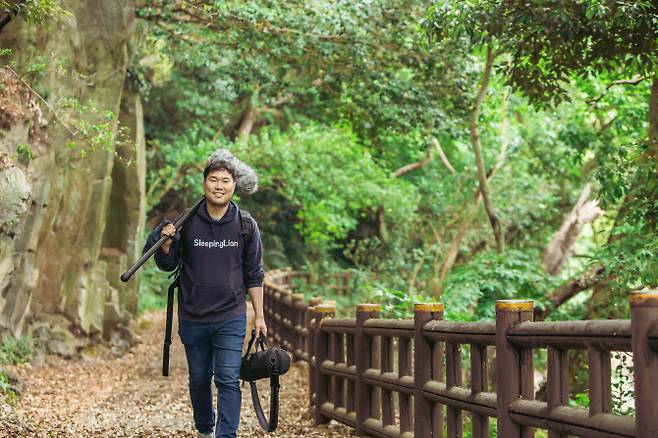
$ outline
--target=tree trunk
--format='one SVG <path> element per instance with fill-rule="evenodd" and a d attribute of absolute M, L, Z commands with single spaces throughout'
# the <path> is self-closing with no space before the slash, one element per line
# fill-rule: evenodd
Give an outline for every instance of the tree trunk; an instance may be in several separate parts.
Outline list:
<path fill-rule="evenodd" d="M 555 291 L 549 300 L 555 305 L 550 309 L 545 310 L 540 319 L 544 318 L 553 310 L 581 291 L 593 287 L 593 292 L 588 307 L 587 319 L 593 319 L 605 316 L 610 316 L 610 283 L 615 276 L 611 275 L 605 278 L 601 278 L 605 267 L 597 266 L 576 279 L 566 283 Z M 648 124 L 648 138 L 649 146 L 647 156 L 650 161 L 649 165 L 655 169 L 656 173 L 654 178 L 658 177 L 658 75 L 653 78 L 651 94 L 649 99 Z M 637 179 L 626 195 L 618 211 L 613 228 L 621 224 L 628 213 L 633 209 L 633 205 L 636 195 L 636 190 L 648 181 Z M 620 237 L 618 234 L 609 236 L 608 244 Z"/>
<path fill-rule="evenodd" d="M 435 298 L 439 299 L 441 295 L 443 283 L 447 274 L 454 264 L 458 254 L 461 243 L 465 237 L 466 233 L 476 216 L 477 208 L 482 193 L 478 191 L 475 201 L 467 206 L 462 217 L 459 227 L 443 260 L 439 275 L 434 287 L 433 294 Z"/>
<path fill-rule="evenodd" d="M 649 157 L 653 160 L 656 174 L 655 177 L 658 178 L 658 75 L 655 75 L 652 82 L 652 88 L 649 103 L 649 123 L 648 128 L 649 150 Z"/>
<path fill-rule="evenodd" d="M 571 256 L 571 249 L 577 238 L 581 233 L 583 226 L 599 217 L 602 212 L 596 200 L 588 201 L 591 190 L 591 184 L 587 183 L 582 190 L 578 200 L 570 212 L 566 217 L 558 231 L 556 232 L 545 250 L 543 260 L 544 265 L 548 273 L 552 275 L 558 274 L 563 264 Z"/>
<path fill-rule="evenodd" d="M 231 137 L 234 141 L 246 141 L 251 133 L 260 113 L 260 107 L 254 105 L 254 102 L 258 102 L 259 97 L 260 85 L 256 84 L 253 90 L 244 100 L 244 108 L 237 123 L 237 134 L 234 127 Z"/>
<path fill-rule="evenodd" d="M 448 273 L 452 268 L 457 258 L 459 249 L 468 229 L 475 218 L 477 213 L 476 208 L 479 203 L 483 192 L 481 184 L 472 197 L 472 201 L 466 205 L 461 216 L 460 225 L 458 230 L 445 257 L 444 257 L 438 278 L 433 289 L 433 294 L 436 299 L 440 299 L 443 282 Z M 491 179 L 499 169 L 501 169 L 505 162 L 508 144 L 507 139 L 507 131 L 509 124 L 509 119 L 507 115 L 509 98 L 509 90 L 508 88 L 503 103 L 503 120 L 501 126 L 501 147 L 495 165 L 485 175 L 486 182 Z"/>
<path fill-rule="evenodd" d="M 481 143 L 477 127 L 479 114 L 481 105 L 487 91 L 493 66 L 494 54 L 490 46 L 487 51 L 487 58 L 481 87 L 478 92 L 472 108 L 470 119 L 470 131 L 471 141 L 475 157 L 478 178 L 486 212 L 493 231 L 496 242 L 498 253 L 503 253 L 505 244 L 504 241 L 504 233 L 499 220 L 496 214 L 491 200 L 485 168 Z"/>
<path fill-rule="evenodd" d="M 236 139 L 238 141 L 246 141 L 251 133 L 259 113 L 258 109 L 253 107 L 250 98 L 247 101 L 247 106 L 243 112 L 240 122 Z"/>

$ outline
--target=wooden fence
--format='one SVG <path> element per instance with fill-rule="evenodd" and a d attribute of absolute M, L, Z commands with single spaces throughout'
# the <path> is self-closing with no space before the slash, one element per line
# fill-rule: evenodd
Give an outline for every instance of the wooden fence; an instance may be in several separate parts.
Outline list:
<path fill-rule="evenodd" d="M 333 419 L 355 428 L 358 434 L 379 437 L 463 437 L 464 412 L 470 414 L 472 438 L 489 437 L 494 428 L 499 438 L 525 438 L 534 436 L 534 428 L 548 430 L 548 438 L 587 437 L 658 437 L 658 388 L 658 341 L 658 290 L 631 295 L 631 320 L 533 322 L 533 302 L 525 300 L 505 300 L 496 302 L 496 320 L 491 322 L 456 322 L 443 320 L 444 306 L 438 303 L 414 304 L 414 319 L 404 320 L 381 319 L 378 304 L 357 305 L 356 318 L 335 318 L 335 305 L 315 298 L 305 304 L 303 294 L 293 293 L 286 285 L 296 273 L 280 271 L 268 276 L 265 286 L 265 310 L 269 331 L 275 341 L 309 365 L 309 403 L 313 406 L 316 424 Z M 635 395 L 635 417 L 612 414 L 611 352 L 632 352 Z M 588 361 L 589 409 L 568 406 L 569 350 L 586 350 Z M 537 349 L 547 349 L 547 401 L 534 401 L 533 352 Z M 465 345 L 470 352 L 470 370 L 465 374 L 462 369 L 462 349 Z M 495 367 L 495 380 L 488 376 L 488 363 Z M 467 386 L 462 381 L 462 375 L 467 375 Z M 490 426 L 490 418 L 497 418 Z"/>
<path fill-rule="evenodd" d="M 348 271 L 344 271 L 322 276 L 319 280 L 323 284 L 323 289 L 332 291 L 338 295 L 346 295 L 353 285 L 353 279 L 351 273 Z M 311 283 L 311 275 L 309 272 L 299 271 L 285 271 L 287 280 L 296 279 L 297 283 L 303 285 Z M 286 286 L 292 289 L 296 288 L 292 284 L 288 283 Z"/>

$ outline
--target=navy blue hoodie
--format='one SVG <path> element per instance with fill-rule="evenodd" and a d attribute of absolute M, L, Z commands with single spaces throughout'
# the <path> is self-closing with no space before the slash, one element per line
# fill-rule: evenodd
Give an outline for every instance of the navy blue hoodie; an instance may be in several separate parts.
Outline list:
<path fill-rule="evenodd" d="M 205 201 L 203 201 L 196 213 L 192 215 L 173 239 L 169 253 L 165 254 L 160 250 L 156 251 L 154 258 L 158 267 L 165 271 L 173 271 L 178 264 L 179 257 L 182 257 L 182 270 L 180 274 L 180 291 L 178 299 L 179 319 L 201 322 L 216 322 L 228 319 L 246 312 L 246 290 L 252 287 L 262 286 L 264 277 L 261 241 L 259 231 L 256 223 L 252 218 L 254 231 L 249 245 L 245 251 L 238 211 L 239 207 L 231 201 L 225 215 L 217 221 L 208 214 Z M 160 231 L 166 222 L 159 225 L 149 236 L 145 249 L 149 248 L 159 239 Z"/>

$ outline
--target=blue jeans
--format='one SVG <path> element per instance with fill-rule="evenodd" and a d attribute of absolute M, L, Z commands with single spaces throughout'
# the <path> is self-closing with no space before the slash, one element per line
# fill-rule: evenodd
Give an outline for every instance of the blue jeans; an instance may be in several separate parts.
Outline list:
<path fill-rule="evenodd" d="M 212 404 L 211 378 L 214 374 L 214 382 L 218 392 L 217 410 L 219 419 L 215 432 L 217 438 L 234 438 L 240 421 L 241 399 L 241 391 L 239 385 L 239 374 L 242 350 L 246 328 L 246 315 L 243 314 L 228 320 L 215 323 L 203 323 L 179 320 L 179 334 L 185 348 L 189 371 L 189 387 L 196 429 L 203 433 L 211 432 L 215 424 L 215 414 Z"/>

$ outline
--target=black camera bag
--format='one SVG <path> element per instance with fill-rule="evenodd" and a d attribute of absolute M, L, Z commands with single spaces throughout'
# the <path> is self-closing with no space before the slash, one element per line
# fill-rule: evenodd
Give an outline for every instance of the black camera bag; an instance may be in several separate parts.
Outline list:
<path fill-rule="evenodd" d="M 262 333 L 256 341 L 255 330 L 252 330 L 251 337 L 245 354 L 242 358 L 240 373 L 240 378 L 244 381 L 248 381 L 250 385 L 253 404 L 260 426 L 267 432 L 272 432 L 276 429 L 278 422 L 279 394 L 279 375 L 285 374 L 289 369 L 291 361 L 290 355 L 284 350 L 277 347 L 266 349 L 266 341 Z M 256 385 L 256 380 L 270 377 L 271 396 L 270 399 L 270 418 L 269 423 L 267 420 L 262 409 Z M 251 354 L 251 348 L 255 340 L 256 342 L 255 351 Z M 257 351 L 260 345 L 262 351 Z"/>

